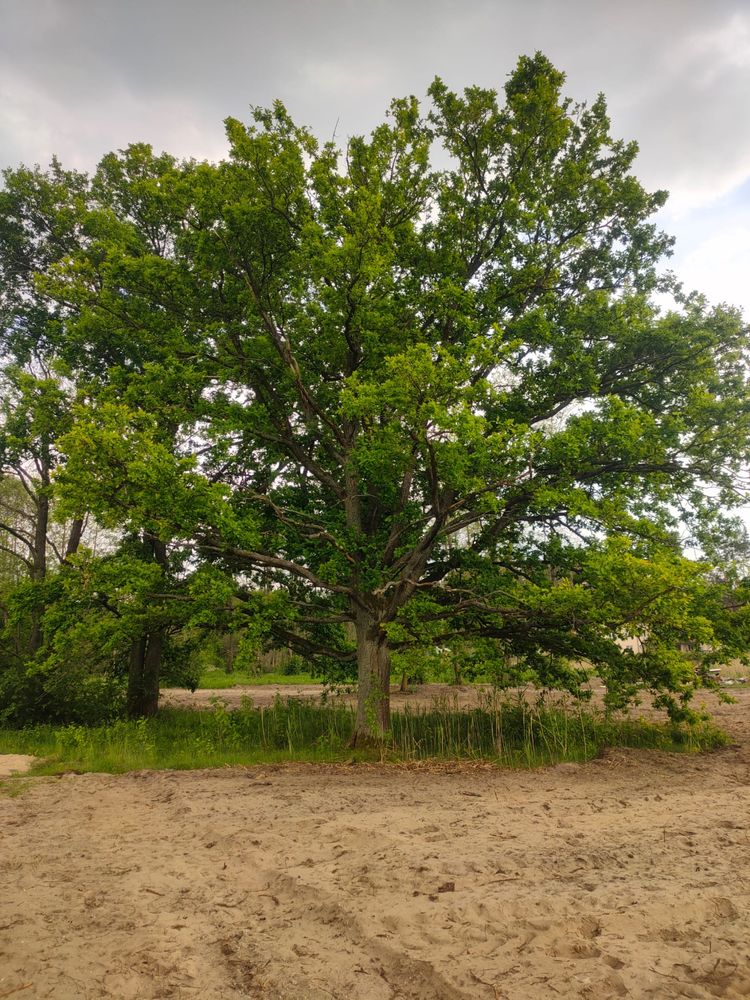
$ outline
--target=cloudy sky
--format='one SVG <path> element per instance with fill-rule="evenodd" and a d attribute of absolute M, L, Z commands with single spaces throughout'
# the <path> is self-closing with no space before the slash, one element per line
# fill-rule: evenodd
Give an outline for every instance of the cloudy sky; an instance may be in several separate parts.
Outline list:
<path fill-rule="evenodd" d="M 56 153 L 66 165 L 90 170 L 104 152 L 141 140 L 182 156 L 219 159 L 225 152 L 222 121 L 228 114 L 247 119 L 247 107 L 281 98 L 298 121 L 309 124 L 320 138 L 343 138 L 375 126 L 392 96 L 423 93 L 435 74 L 457 89 L 472 83 L 500 88 L 519 54 L 542 49 L 567 76 L 568 93 L 576 99 L 591 99 L 601 90 L 607 96 L 615 134 L 641 144 L 636 173 L 649 188 L 667 188 L 672 194 L 658 221 L 679 240 L 671 265 L 687 288 L 703 290 L 711 300 L 741 305 L 750 318 L 750 0 L 327 0 L 2 0 L 0 26 L 0 167 L 46 162 Z"/>

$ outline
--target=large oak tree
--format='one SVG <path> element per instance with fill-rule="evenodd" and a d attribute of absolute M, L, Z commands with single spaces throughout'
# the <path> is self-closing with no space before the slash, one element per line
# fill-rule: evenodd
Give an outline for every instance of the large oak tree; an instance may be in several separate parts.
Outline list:
<path fill-rule="evenodd" d="M 252 125 L 227 120 L 230 158 L 218 164 L 178 164 L 140 147 L 106 159 L 92 187 L 111 192 L 82 221 L 89 237 L 64 264 L 48 269 L 44 289 L 71 309 L 70 344 L 111 372 L 84 398 L 76 427 L 63 442 L 69 453 L 64 482 L 72 506 L 83 497 L 105 523 L 143 526 L 162 540 L 180 539 L 209 572 L 230 576 L 254 613 L 259 592 L 275 607 L 267 622 L 273 639 L 332 662 L 357 662 L 359 738 L 388 729 L 391 651 L 481 636 L 508 657 L 522 657 L 543 684 L 574 685 L 579 660 L 594 662 L 613 690 L 690 693 L 694 670 L 674 652 L 676 637 L 711 643 L 711 623 L 695 613 L 706 571 L 680 554 L 679 530 L 705 529 L 718 505 L 734 501 L 748 437 L 747 335 L 738 315 L 691 298 L 664 315 L 650 301 L 670 241 L 650 221 L 667 196 L 647 193 L 631 173 L 637 146 L 612 139 L 603 97 L 586 107 L 562 97 L 563 76 L 540 54 L 520 60 L 500 102 L 495 92 L 474 86 L 457 95 L 436 79 L 424 110 L 415 98 L 393 101 L 386 121 L 369 136 L 321 145 L 279 105 L 254 111 Z M 641 655 L 624 654 L 616 638 L 649 633 Z M 113 199 L 112 175 L 129 162 Z"/>

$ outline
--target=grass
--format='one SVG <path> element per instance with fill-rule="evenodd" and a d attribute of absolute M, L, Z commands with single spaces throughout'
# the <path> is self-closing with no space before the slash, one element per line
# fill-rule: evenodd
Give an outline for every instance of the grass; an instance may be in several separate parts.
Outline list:
<path fill-rule="evenodd" d="M 299 685 L 321 683 L 320 679 L 306 673 L 293 674 L 271 673 L 252 674 L 241 672 L 228 673 L 223 670 L 211 670 L 201 675 L 198 684 L 198 689 L 224 689 L 238 686 Z"/>
<path fill-rule="evenodd" d="M 0 781 L 0 797 L 16 798 L 28 791 L 30 784 L 25 778 L 18 776 L 13 776 Z"/>
<path fill-rule="evenodd" d="M 36 726 L 21 730 L 0 730 L 0 752 L 27 753 L 43 758 L 31 773 L 52 774 L 73 770 L 116 773 L 145 769 L 184 769 L 290 761 L 337 762 L 444 760 L 484 760 L 505 766 L 535 767 L 566 761 L 584 761 L 597 755 L 606 747 L 645 747 L 659 750 L 692 752 L 712 749 L 727 743 L 724 733 L 707 723 L 682 728 L 638 719 L 609 720 L 593 712 L 487 701 L 475 709 L 458 711 L 446 704 L 430 709 L 411 709 L 393 714 L 392 728 L 383 746 L 353 750 L 349 748 L 355 713 L 350 706 L 278 699 L 269 707 L 253 708 L 249 702 L 231 713 L 218 701 L 213 710 L 169 709 L 150 720 L 118 721 L 106 726 Z"/>

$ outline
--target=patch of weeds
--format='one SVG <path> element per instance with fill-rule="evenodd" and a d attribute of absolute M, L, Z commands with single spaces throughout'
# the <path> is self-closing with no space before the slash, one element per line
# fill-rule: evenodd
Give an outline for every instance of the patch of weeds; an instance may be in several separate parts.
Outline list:
<path fill-rule="evenodd" d="M 0 796 L 8 798 L 15 798 L 19 797 L 25 793 L 30 789 L 30 782 L 23 778 L 8 778 L 10 779 L 0 780 Z"/>

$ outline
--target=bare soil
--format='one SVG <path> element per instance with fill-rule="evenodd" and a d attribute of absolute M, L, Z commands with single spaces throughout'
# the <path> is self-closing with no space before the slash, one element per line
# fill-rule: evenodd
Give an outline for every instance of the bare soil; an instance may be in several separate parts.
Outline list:
<path fill-rule="evenodd" d="M 0 756 L 0 778 L 2 778 L 27 771 L 32 765 L 35 762 L 36 758 L 30 755 L 16 754 L 4 754 Z"/>
<path fill-rule="evenodd" d="M 290 1000 L 523 1000 L 750 996 L 750 690 L 736 690 L 737 704 L 717 708 L 717 717 L 735 739 L 734 746 L 702 757 L 619 750 L 582 766 L 565 765 L 534 772 L 501 771 L 487 767 L 307 766 L 27 778 L 21 795 L 0 797 L 0 997 L 143 1000 L 160 997 Z"/>

